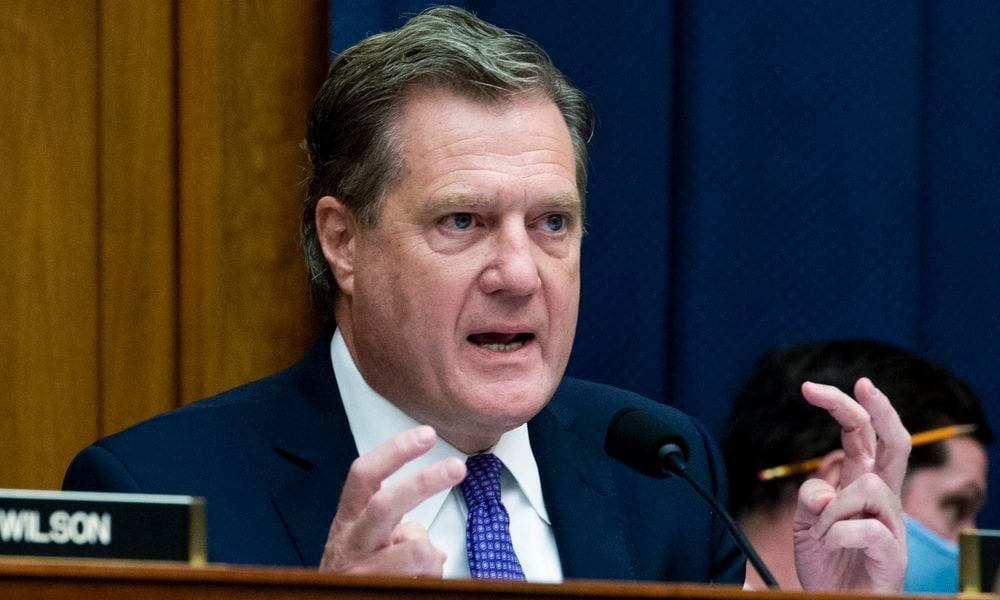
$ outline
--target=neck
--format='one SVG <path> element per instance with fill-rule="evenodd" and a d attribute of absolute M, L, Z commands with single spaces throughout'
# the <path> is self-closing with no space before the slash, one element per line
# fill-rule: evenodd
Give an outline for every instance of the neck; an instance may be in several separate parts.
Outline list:
<path fill-rule="evenodd" d="M 787 590 L 802 589 L 795 569 L 793 529 L 795 503 L 786 500 L 774 508 L 761 510 L 746 515 L 740 519 L 740 524 L 750 542 L 760 555 L 764 563 L 772 572 L 780 588 Z M 747 564 L 746 585 L 753 589 L 765 589 L 766 585 L 753 567 Z"/>
<path fill-rule="evenodd" d="M 347 301 L 341 296 L 335 308 L 336 323 L 352 361 L 366 384 L 385 399 L 418 423 L 433 427 L 438 437 L 463 453 L 471 455 L 491 451 L 499 440 L 503 432 L 489 431 L 484 427 L 469 427 L 467 422 L 456 419 L 442 419 L 437 415 L 421 412 L 411 403 L 402 403 L 398 401 L 399 395 L 388 389 L 381 389 L 365 374 L 364 361 L 359 358 L 359 351 L 355 342 Z"/>

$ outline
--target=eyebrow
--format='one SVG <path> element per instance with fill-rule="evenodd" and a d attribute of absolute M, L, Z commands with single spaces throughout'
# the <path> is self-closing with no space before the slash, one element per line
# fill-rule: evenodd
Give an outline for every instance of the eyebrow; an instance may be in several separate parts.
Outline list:
<path fill-rule="evenodd" d="M 582 210 L 582 203 L 576 194 L 563 194 L 543 200 L 542 205 L 551 210 L 557 210 L 578 211 Z"/>
<path fill-rule="evenodd" d="M 459 212 L 487 208 L 494 203 L 486 196 L 470 194 L 451 194 L 443 196 L 434 197 L 429 200 L 420 208 L 419 213 L 423 216 L 431 216 L 440 212 Z M 566 193 L 544 198 L 537 202 L 545 211 L 562 211 L 573 212 L 578 214 L 582 212 L 582 203 L 576 194 Z"/>
<path fill-rule="evenodd" d="M 969 482 L 956 489 L 946 493 L 943 498 L 946 500 L 963 500 L 970 499 L 974 501 L 980 501 L 985 500 L 986 494 L 986 489 L 977 483 Z"/>

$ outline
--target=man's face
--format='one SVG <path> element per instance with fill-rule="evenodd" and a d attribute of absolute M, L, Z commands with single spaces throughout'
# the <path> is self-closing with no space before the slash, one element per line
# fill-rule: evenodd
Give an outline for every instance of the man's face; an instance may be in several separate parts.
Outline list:
<path fill-rule="evenodd" d="M 924 467 L 915 469 L 906 477 L 902 498 L 904 511 L 946 539 L 957 541 L 961 531 L 975 526 L 975 519 L 982 507 L 986 492 L 987 457 L 982 444 L 970 436 L 962 436 L 944 441 L 948 461 L 939 467 Z"/>
<path fill-rule="evenodd" d="M 557 107 L 547 99 L 527 95 L 499 105 L 482 104 L 440 89 L 418 88 L 411 93 L 399 116 L 404 163 L 401 180 L 388 192 L 377 228 L 357 228 L 352 244 L 353 270 L 350 278 L 337 277 L 343 293 L 336 319 L 368 384 L 417 420 L 435 427 L 443 438 L 464 451 L 474 452 L 492 445 L 501 434 L 529 420 L 546 404 L 560 381 L 571 350 L 578 312 L 582 211 L 569 132 Z"/>

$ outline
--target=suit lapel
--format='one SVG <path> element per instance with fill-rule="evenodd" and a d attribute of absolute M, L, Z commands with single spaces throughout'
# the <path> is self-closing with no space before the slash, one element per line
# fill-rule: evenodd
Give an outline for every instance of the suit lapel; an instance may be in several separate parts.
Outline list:
<path fill-rule="evenodd" d="M 528 424 L 533 452 L 538 464 L 545 503 L 551 520 L 565 578 L 618 579 L 635 579 L 622 527 L 621 510 L 600 442 L 591 445 L 574 430 L 575 415 L 570 408 L 560 401 L 558 393 L 548 406 Z"/>
<path fill-rule="evenodd" d="M 326 332 L 290 371 L 291 385 L 275 427 L 274 450 L 304 467 L 303 474 L 273 495 L 273 502 L 305 567 L 319 564 L 330 525 L 336 512 L 341 490 L 352 462 L 358 455 L 334 376 L 329 353 L 330 330 Z M 621 510 L 600 441 L 585 440 L 574 428 L 576 415 L 557 393 L 552 401 L 529 424 L 529 435 L 538 466 L 545 502 L 551 519 L 565 578 L 635 579 L 622 527 Z"/>
<path fill-rule="evenodd" d="M 356 451 L 352 453 L 342 451 L 331 453 L 328 459 L 318 464 L 304 476 L 276 494 L 273 499 L 304 566 L 317 566 L 320 562 L 328 532 L 337 508 L 342 486 L 351 463 L 356 457 Z"/>
<path fill-rule="evenodd" d="M 336 512 L 342 486 L 352 462 L 358 455 L 334 376 L 330 356 L 329 343 L 332 332 L 328 331 L 291 370 L 291 391 L 282 406 L 283 411 L 275 425 L 274 444 L 275 451 L 300 464 L 305 473 L 274 494 L 273 502 L 304 565 L 315 566 L 319 564 L 330 525 Z"/>

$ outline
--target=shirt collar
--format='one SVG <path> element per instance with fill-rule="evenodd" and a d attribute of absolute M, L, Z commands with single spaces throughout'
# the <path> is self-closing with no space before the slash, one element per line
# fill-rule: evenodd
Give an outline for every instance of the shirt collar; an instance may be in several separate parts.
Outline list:
<path fill-rule="evenodd" d="M 338 327 L 332 338 L 330 351 L 336 380 L 359 455 L 367 452 L 396 435 L 421 424 L 373 390 L 366 382 L 355 364 Z M 492 451 L 501 459 L 539 517 L 550 524 L 550 520 L 544 505 L 537 465 L 532 452 L 526 423 L 502 435 Z M 388 484 L 448 457 L 456 457 L 464 462 L 468 456 L 440 438 L 430 451 L 405 465 L 384 482 Z M 414 521 L 429 529 L 451 490 L 444 490 L 426 500 L 403 517 L 403 522 Z"/>

